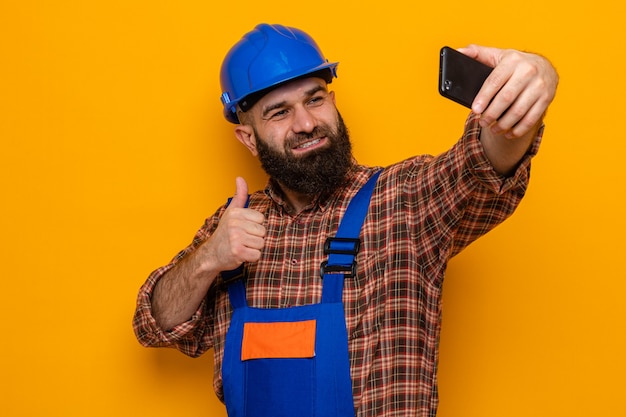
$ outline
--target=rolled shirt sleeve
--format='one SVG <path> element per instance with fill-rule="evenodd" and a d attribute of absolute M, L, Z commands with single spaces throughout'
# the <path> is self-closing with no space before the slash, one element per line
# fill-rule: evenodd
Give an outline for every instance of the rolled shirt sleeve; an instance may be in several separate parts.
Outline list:
<path fill-rule="evenodd" d="M 137 298 L 136 308 L 133 320 L 133 329 L 140 344 L 147 347 L 172 347 L 191 357 L 197 357 L 213 347 L 213 311 L 215 291 L 215 286 L 212 286 L 194 314 L 186 321 L 170 329 L 163 329 L 157 323 L 152 312 L 152 295 L 155 287 L 161 278 L 182 259 L 197 248 L 212 233 L 218 222 L 218 213 L 207 220 L 204 225 L 196 234 L 192 243 L 182 251 L 168 264 L 152 272 L 140 289 Z"/>

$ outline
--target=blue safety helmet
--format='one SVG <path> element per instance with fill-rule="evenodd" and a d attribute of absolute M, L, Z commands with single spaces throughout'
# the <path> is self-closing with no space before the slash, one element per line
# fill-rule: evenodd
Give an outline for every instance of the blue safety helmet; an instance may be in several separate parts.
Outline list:
<path fill-rule="evenodd" d="M 298 29 L 279 25 L 259 24 L 231 48 L 223 61 L 220 74 L 222 91 L 221 100 L 224 106 L 224 115 L 229 122 L 238 124 L 237 105 L 245 112 L 265 94 L 280 84 L 304 76 L 318 76 L 330 83 L 336 75 L 337 62 L 328 62 L 315 42 L 309 35 Z"/>

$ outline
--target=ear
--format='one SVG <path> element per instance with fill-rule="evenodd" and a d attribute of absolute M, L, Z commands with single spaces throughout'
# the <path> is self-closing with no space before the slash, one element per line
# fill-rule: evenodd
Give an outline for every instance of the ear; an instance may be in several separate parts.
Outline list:
<path fill-rule="evenodd" d="M 234 132 L 236 137 L 254 156 L 258 156 L 258 152 L 256 146 L 256 138 L 252 126 L 248 125 L 237 125 Z"/>
<path fill-rule="evenodd" d="M 335 92 L 331 90 L 330 92 L 329 90 L 329 94 L 333 103 L 333 104 L 337 105 L 336 104 Z"/>

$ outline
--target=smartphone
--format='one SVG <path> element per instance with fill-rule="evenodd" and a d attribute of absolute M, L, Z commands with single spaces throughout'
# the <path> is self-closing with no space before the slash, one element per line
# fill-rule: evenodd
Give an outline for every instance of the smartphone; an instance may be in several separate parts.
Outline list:
<path fill-rule="evenodd" d="M 471 104 L 481 88 L 484 82 L 491 72 L 492 68 L 461 53 L 450 47 L 444 46 L 440 51 L 439 91 L 441 95 L 466 107 L 471 108 Z"/>

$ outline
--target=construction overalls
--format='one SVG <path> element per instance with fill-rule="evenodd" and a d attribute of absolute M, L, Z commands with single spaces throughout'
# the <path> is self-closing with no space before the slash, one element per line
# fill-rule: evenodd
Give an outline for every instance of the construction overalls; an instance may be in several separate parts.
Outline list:
<path fill-rule="evenodd" d="M 359 249 L 359 235 L 379 173 L 375 173 L 355 196 L 350 203 L 334 238 L 329 238 L 325 245 L 325 253 L 329 255 L 328 260 L 321 265 L 320 271 L 323 281 L 321 302 L 317 304 L 275 309 L 249 308 L 241 268 L 222 274 L 225 280 L 234 276 L 240 277 L 227 282 L 233 312 L 225 343 L 222 371 L 225 403 L 229 417 L 354 417 L 355 413 L 352 392 L 347 334 L 342 297 L 344 278 L 356 274 L 355 256 Z"/>

